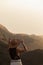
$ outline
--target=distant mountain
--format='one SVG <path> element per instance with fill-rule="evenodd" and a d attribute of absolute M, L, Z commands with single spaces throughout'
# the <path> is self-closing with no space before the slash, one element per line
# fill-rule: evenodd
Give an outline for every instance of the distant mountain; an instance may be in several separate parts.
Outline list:
<path fill-rule="evenodd" d="M 19 40 L 23 39 L 29 50 L 39 49 L 43 49 L 43 39 L 39 36 L 33 35 L 21 34 L 17 34 L 16 33 L 15 38 L 21 39 Z"/>
<path fill-rule="evenodd" d="M 14 34 L 8 31 L 7 28 L 0 24 L 0 39 L 2 39 L 6 41 L 7 40 L 10 38 L 13 38 L 14 36 Z"/>
<path fill-rule="evenodd" d="M 43 38 L 41 36 L 37 36 L 32 34 L 33 35 L 21 34 L 15 34 L 14 32 L 14 34 L 8 31 L 7 28 L 0 24 L 0 40 L 3 39 L 3 40 L 8 42 L 9 38 L 12 38 L 10 39 L 15 38 L 22 40 L 23 39 L 25 44 L 26 44 L 29 50 L 39 49 L 43 49 Z"/>

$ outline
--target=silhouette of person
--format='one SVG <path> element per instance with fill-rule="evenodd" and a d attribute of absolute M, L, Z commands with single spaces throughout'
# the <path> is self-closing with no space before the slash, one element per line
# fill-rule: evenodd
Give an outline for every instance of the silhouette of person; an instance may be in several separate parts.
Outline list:
<path fill-rule="evenodd" d="M 21 58 L 20 59 L 20 54 L 25 51 L 27 51 L 27 48 L 23 41 L 21 41 L 18 39 L 11 39 L 13 40 L 9 40 L 9 52 L 11 59 L 11 65 L 22 65 Z M 22 44 L 24 48 L 24 49 L 18 47 L 20 44 L 21 42 Z"/>

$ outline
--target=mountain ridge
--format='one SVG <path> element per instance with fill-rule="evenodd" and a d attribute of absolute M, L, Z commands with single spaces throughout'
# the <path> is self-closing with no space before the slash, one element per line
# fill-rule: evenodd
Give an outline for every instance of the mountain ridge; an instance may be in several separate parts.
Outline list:
<path fill-rule="evenodd" d="M 9 37 L 11 39 L 15 39 L 13 38 L 22 40 L 23 38 L 24 42 L 28 48 L 30 50 L 39 49 L 43 49 L 43 38 L 42 38 L 39 36 L 34 35 L 22 34 L 14 34 L 16 33 L 13 34 L 8 31 L 7 28 L 2 25 L 0 27 L 0 41 L 1 39 L 1 38 L 8 43 Z"/>

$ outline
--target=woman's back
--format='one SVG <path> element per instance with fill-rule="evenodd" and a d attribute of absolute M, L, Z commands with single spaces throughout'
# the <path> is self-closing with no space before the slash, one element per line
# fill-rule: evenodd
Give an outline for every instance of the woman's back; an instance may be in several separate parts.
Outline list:
<path fill-rule="evenodd" d="M 11 57 L 11 59 L 16 60 L 16 59 L 20 59 L 20 57 L 18 56 L 16 48 L 9 48 L 9 52 Z"/>

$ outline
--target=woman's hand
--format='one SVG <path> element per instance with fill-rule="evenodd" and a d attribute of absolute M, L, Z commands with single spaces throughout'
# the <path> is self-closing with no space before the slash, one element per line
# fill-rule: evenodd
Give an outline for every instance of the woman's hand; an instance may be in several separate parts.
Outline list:
<path fill-rule="evenodd" d="M 23 40 L 22 42 L 21 42 L 23 46 L 25 51 L 28 51 L 28 49 Z"/>

